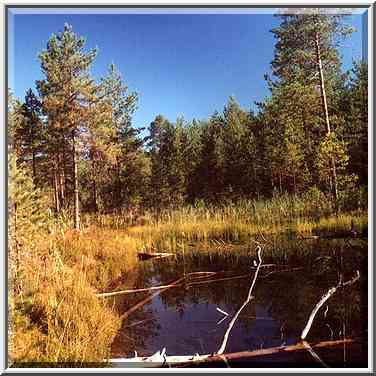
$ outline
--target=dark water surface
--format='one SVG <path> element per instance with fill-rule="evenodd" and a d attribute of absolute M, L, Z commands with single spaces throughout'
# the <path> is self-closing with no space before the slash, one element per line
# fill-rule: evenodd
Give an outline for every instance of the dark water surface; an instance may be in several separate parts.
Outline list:
<path fill-rule="evenodd" d="M 312 310 L 323 294 L 338 283 L 341 273 L 344 281 L 351 279 L 359 269 L 361 277 L 359 282 L 341 289 L 325 303 L 318 313 L 307 338 L 310 343 L 348 338 L 356 339 L 356 344 L 338 349 L 321 349 L 317 352 L 326 365 L 338 367 L 367 367 L 367 243 L 363 240 L 299 240 L 275 239 L 273 243 L 263 249 L 263 264 L 275 264 L 279 266 L 262 267 L 253 292 L 254 298 L 241 312 L 230 334 L 225 353 L 259 349 L 284 345 L 296 344 Z M 124 357 L 133 356 L 135 351 L 142 356 L 149 356 L 166 347 L 166 355 L 184 355 L 213 353 L 219 349 L 225 332 L 232 317 L 246 299 L 253 275 L 256 253 L 254 243 L 250 245 L 206 250 L 192 245 L 178 252 L 176 257 L 144 261 L 117 286 L 116 290 L 147 287 L 169 283 L 191 272 L 215 271 L 221 273 L 208 279 L 223 278 L 250 273 L 248 277 L 210 283 L 191 285 L 188 278 L 184 285 L 163 291 L 122 321 L 122 327 L 113 344 L 113 357 Z M 294 354 L 257 359 L 241 363 L 242 367 L 321 366 L 307 351 L 298 355 Z M 122 313 L 156 291 L 119 296 L 112 298 L 117 309 Z M 227 317 L 217 309 L 228 312 Z"/>

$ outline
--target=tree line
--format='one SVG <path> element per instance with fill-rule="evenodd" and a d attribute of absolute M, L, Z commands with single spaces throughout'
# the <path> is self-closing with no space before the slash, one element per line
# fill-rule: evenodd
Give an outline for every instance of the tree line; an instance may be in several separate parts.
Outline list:
<path fill-rule="evenodd" d="M 306 14 L 280 14 L 281 24 L 272 31 L 276 39 L 274 59 L 271 64 L 272 76 L 264 75 L 270 90 L 270 96 L 256 105 L 255 111 L 241 108 L 234 97 L 230 97 L 223 110 L 205 119 L 188 121 L 179 117 L 174 123 L 159 114 L 145 129 L 136 128 L 131 121 L 138 104 L 138 94 L 129 89 L 114 64 L 109 66 L 107 75 L 96 82 L 89 72 L 98 51 L 85 49 L 85 39 L 77 35 L 69 24 L 49 39 L 46 49 L 39 54 L 43 79 L 36 82 L 36 90 L 29 89 L 23 101 L 8 95 L 8 146 L 11 160 L 28 174 L 57 214 L 66 209 L 72 213 L 76 230 L 80 228 L 80 212 L 111 212 L 132 207 L 141 207 L 156 210 L 190 204 L 270 197 L 275 194 L 295 194 L 320 192 L 333 202 L 333 210 L 352 209 L 359 206 L 361 187 L 367 187 L 367 168 L 368 68 L 364 61 L 353 62 L 351 71 L 342 72 L 339 43 L 354 30 L 346 26 L 343 16 L 322 14 L 314 11 Z"/>

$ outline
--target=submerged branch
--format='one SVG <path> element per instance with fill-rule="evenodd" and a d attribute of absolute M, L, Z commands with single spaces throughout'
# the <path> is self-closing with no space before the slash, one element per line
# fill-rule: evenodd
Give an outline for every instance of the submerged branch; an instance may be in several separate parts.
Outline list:
<path fill-rule="evenodd" d="M 322 365 L 323 367 L 327 368 L 329 367 L 317 354 L 312 348 L 308 342 L 304 341 L 302 341 L 302 343 L 303 345 L 316 361 Z"/>
<path fill-rule="evenodd" d="M 120 318 L 122 320 L 126 318 L 132 313 L 146 304 L 161 293 L 167 290 L 168 289 L 173 287 L 181 282 L 185 279 L 185 275 L 170 284 L 165 288 L 161 290 L 161 289 L 142 300 L 135 305 L 133 306 L 121 315 Z"/>
<path fill-rule="evenodd" d="M 221 273 L 223 272 L 193 272 L 186 274 L 186 278 L 187 277 L 198 274 L 194 281 L 186 283 L 162 285 L 136 289 L 129 289 L 111 292 L 103 293 L 97 293 L 95 297 L 108 297 L 126 294 L 130 294 L 134 293 L 145 292 L 156 290 L 160 290 L 167 289 L 171 287 L 179 287 L 184 286 L 188 287 L 197 285 L 213 283 L 217 282 L 241 279 L 249 277 L 252 274 L 250 273 L 239 275 L 200 281 L 200 279 L 204 279 Z M 276 270 L 269 272 L 259 278 L 266 278 L 270 275 L 277 273 L 289 272 L 294 271 L 298 271 L 303 269 L 303 267 L 296 267 L 294 268 L 287 268 Z M 261 268 L 273 267 L 277 267 L 277 264 L 266 264 L 261 266 Z M 202 274 L 205 275 L 198 276 Z"/>
<path fill-rule="evenodd" d="M 98 297 L 107 297 L 119 295 L 124 294 L 136 293 L 140 292 L 144 292 L 156 290 L 160 290 L 167 289 L 171 287 L 174 287 L 181 286 L 176 284 L 176 281 L 171 284 L 166 285 L 154 286 L 146 288 L 132 289 L 123 290 L 119 291 L 104 293 L 99 293 L 95 295 Z M 198 275 L 197 279 L 205 278 L 218 274 L 217 272 L 191 272 L 193 273 L 189 273 L 183 278 L 189 277 L 194 275 Z M 204 275 L 202 276 L 200 278 L 200 275 Z"/>
<path fill-rule="evenodd" d="M 327 293 L 323 295 L 312 311 L 310 315 L 307 323 L 301 334 L 301 339 L 304 340 L 308 334 L 309 331 L 312 325 L 314 319 L 316 315 L 319 310 L 323 305 L 338 289 L 346 286 L 351 285 L 360 279 L 360 273 L 358 269 L 357 272 L 355 276 L 350 280 L 344 283 L 343 283 L 341 278 L 339 282 L 336 287 L 335 286 L 329 289 Z"/>
<path fill-rule="evenodd" d="M 176 280 L 170 284 L 165 287 L 164 289 L 160 289 L 156 292 L 147 297 L 139 302 L 121 315 L 120 318 L 122 320 L 126 318 L 132 313 L 146 304 L 154 298 L 163 292 L 169 289 L 178 285 L 188 277 L 186 276 L 199 275 L 203 275 L 205 274 L 210 275 L 217 274 L 214 272 L 192 272 Z"/>

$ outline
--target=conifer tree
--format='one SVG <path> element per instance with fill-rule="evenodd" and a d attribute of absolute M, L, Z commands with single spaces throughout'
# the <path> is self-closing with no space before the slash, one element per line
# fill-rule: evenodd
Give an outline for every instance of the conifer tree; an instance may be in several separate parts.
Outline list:
<path fill-rule="evenodd" d="M 57 132 L 51 132 L 55 139 L 51 140 L 56 147 L 55 154 L 56 165 L 55 184 L 57 192 L 58 181 L 61 170 L 61 160 L 65 158 L 64 154 L 70 150 L 72 162 L 72 169 L 71 173 L 73 182 L 74 228 L 79 231 L 80 225 L 79 189 L 78 175 L 79 139 L 83 129 L 90 127 L 89 121 L 90 110 L 95 94 L 95 86 L 89 74 L 89 69 L 96 56 L 96 50 L 84 51 L 85 39 L 75 34 L 70 25 L 64 24 L 64 30 L 51 37 L 47 44 L 47 49 L 40 53 L 41 69 L 46 78 L 37 82 L 38 89 L 42 99 L 44 112 L 48 118 L 49 129 L 53 128 Z"/>
<path fill-rule="evenodd" d="M 22 145 L 22 158 L 24 163 L 31 164 L 32 175 L 35 183 L 37 179 L 37 160 L 40 158 L 43 151 L 44 127 L 41 118 L 41 103 L 31 89 L 26 92 L 25 101 L 22 105 L 22 109 L 23 121 L 22 125 L 18 130 L 16 136 L 18 138 L 18 142 Z"/>
<path fill-rule="evenodd" d="M 130 92 L 126 84 L 124 83 L 120 73 L 114 64 L 110 64 L 107 76 L 102 79 L 98 87 L 98 96 L 99 102 L 108 106 L 110 113 L 110 118 L 107 122 L 100 124 L 100 133 L 97 128 L 93 133 L 96 135 L 96 145 L 104 152 L 103 156 L 109 162 L 113 177 L 110 183 L 113 191 L 115 193 L 111 205 L 115 207 L 120 207 L 131 198 L 124 197 L 126 187 L 130 188 L 127 178 L 130 171 L 132 171 L 141 151 L 142 141 L 138 136 L 142 129 L 137 129 L 132 126 L 132 116 L 137 108 L 138 96 L 137 92 Z M 128 189 L 128 194 L 132 193 Z"/>
<path fill-rule="evenodd" d="M 272 63 L 273 72 L 277 78 L 277 85 L 289 85 L 296 80 L 303 85 L 310 86 L 314 85 L 318 88 L 322 106 L 321 118 L 326 130 L 325 140 L 333 131 L 331 125 L 328 107 L 329 100 L 334 88 L 334 78 L 339 72 L 340 61 L 337 48 L 341 38 L 354 31 L 343 23 L 343 15 L 322 13 L 321 9 L 307 9 L 295 11 L 288 10 L 283 12 L 280 16 L 283 20 L 280 26 L 272 31 L 277 39 L 275 58 Z M 327 155 L 331 164 L 330 175 L 330 184 L 335 203 L 338 197 L 336 164 L 335 155 Z"/>

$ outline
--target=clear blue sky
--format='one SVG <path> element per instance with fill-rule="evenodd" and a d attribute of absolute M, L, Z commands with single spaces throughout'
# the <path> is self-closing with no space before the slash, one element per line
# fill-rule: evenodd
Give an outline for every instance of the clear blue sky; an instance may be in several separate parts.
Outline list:
<path fill-rule="evenodd" d="M 234 95 L 243 108 L 250 108 L 254 101 L 261 101 L 268 93 L 263 76 L 270 71 L 270 63 L 273 58 L 275 40 L 270 30 L 278 24 L 279 20 L 270 14 L 86 14 L 15 14 L 10 21 L 9 40 L 9 85 L 17 97 L 22 98 L 28 88 L 35 88 L 35 80 L 42 78 L 38 57 L 38 53 L 45 48 L 51 34 L 62 29 L 65 22 L 69 22 L 77 33 L 87 38 L 87 48 L 98 46 L 99 50 L 98 56 L 92 67 L 92 73 L 97 80 L 106 73 L 108 65 L 113 62 L 117 65 L 127 85 L 140 94 L 139 108 L 134 117 L 134 124 L 139 127 L 147 126 L 159 112 L 174 122 L 177 116 L 183 115 L 186 120 L 205 118 L 209 116 L 216 110 L 221 111 L 230 95 Z M 344 68 L 350 68 L 352 59 L 360 60 L 362 44 L 361 35 L 362 30 L 360 14 L 349 17 L 349 22 L 358 29 L 341 50 L 344 58 Z"/>

